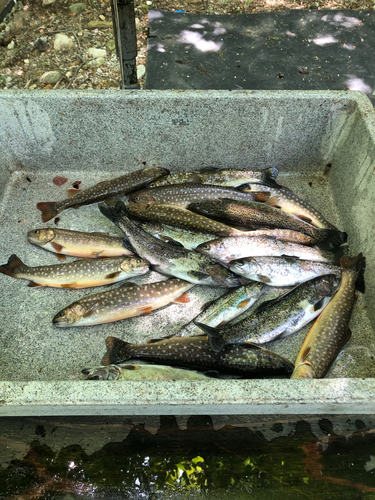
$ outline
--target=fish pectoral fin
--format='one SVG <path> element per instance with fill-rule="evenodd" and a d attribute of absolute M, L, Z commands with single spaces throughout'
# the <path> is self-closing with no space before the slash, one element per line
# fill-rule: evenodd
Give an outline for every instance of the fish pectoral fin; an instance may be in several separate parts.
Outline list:
<path fill-rule="evenodd" d="M 61 254 L 55 254 L 55 255 L 59 261 L 64 261 L 66 260 L 66 256 Z"/>
<path fill-rule="evenodd" d="M 351 328 L 347 328 L 347 329 L 340 345 L 340 349 L 342 349 L 350 339 L 352 334 L 352 333 L 350 329 Z"/>
<path fill-rule="evenodd" d="M 162 338 L 150 339 L 146 342 L 149 344 L 151 344 L 163 341 L 164 339 L 165 341 L 165 337 Z"/>
<path fill-rule="evenodd" d="M 133 286 L 137 286 L 136 283 L 127 281 L 128 282 L 126 282 L 122 284 L 117 288 L 123 288 Z"/>
<path fill-rule="evenodd" d="M 130 364 L 125 365 L 121 366 L 121 369 L 126 370 L 139 370 L 141 367 L 138 365 Z"/>
<path fill-rule="evenodd" d="M 314 312 L 319 310 L 323 307 L 325 302 L 325 298 L 320 299 L 317 303 L 316 302 L 312 308 L 312 312 L 313 310 Z"/>
<path fill-rule="evenodd" d="M 310 352 L 311 348 L 309 347 L 307 347 L 302 354 L 301 359 L 300 363 L 301 362 L 305 362 Z"/>
<path fill-rule="evenodd" d="M 44 285 L 31 281 L 30 281 L 28 285 L 28 287 L 39 287 L 44 286 Z"/>
<path fill-rule="evenodd" d="M 93 315 L 93 314 L 97 308 L 98 306 L 98 304 L 96 304 L 89 309 L 90 310 L 85 311 L 83 315 L 82 316 L 83 318 L 87 318 Z"/>
<path fill-rule="evenodd" d="M 254 192 L 254 201 L 259 202 L 264 202 L 268 204 L 268 202 L 271 197 L 271 193 L 267 191 L 256 191 L 258 192 Z"/>
<path fill-rule="evenodd" d="M 184 293 L 172 301 L 172 302 L 176 303 L 180 303 L 182 304 L 190 302 L 190 300 L 186 292 L 184 292 Z"/>
<path fill-rule="evenodd" d="M 159 239 L 165 242 L 176 246 L 183 247 L 185 246 L 181 243 L 171 238 L 164 236 L 160 236 Z"/>
<path fill-rule="evenodd" d="M 63 284 L 62 283 L 61 288 L 68 289 L 76 289 L 78 284 L 79 283 L 71 283 L 67 284 Z"/>
<path fill-rule="evenodd" d="M 210 275 L 209 274 L 198 271 L 194 271 L 192 270 L 187 272 L 187 275 L 192 278 L 197 280 L 202 281 L 210 277 Z"/>
<path fill-rule="evenodd" d="M 64 246 L 55 242 L 52 242 L 51 245 L 54 250 L 59 253 L 64 249 Z"/>
<path fill-rule="evenodd" d="M 279 197 L 274 195 L 275 196 L 271 196 L 266 202 L 266 204 L 275 208 L 281 208 L 281 205 L 280 207 L 279 202 L 280 198 Z"/>
<path fill-rule="evenodd" d="M 126 249 L 127 249 L 132 252 L 134 252 L 134 250 L 127 238 L 124 238 L 122 241 L 122 243 Z"/>
<path fill-rule="evenodd" d="M 121 275 L 121 271 L 116 271 L 118 272 L 114 272 L 109 274 L 105 276 L 105 279 L 115 279 Z"/>
<path fill-rule="evenodd" d="M 267 276 L 258 274 L 257 277 L 259 280 L 260 281 L 264 283 L 269 283 L 273 281 L 268 277 Z"/>
<path fill-rule="evenodd" d="M 294 215 L 305 222 L 310 223 L 308 224 L 312 224 L 312 219 L 306 216 L 307 215 L 299 214 L 292 214 Z"/>
<path fill-rule="evenodd" d="M 68 194 L 68 198 L 70 198 L 81 192 L 82 190 L 74 188 L 69 188 L 67 192 Z"/>
<path fill-rule="evenodd" d="M 243 308 L 247 307 L 247 306 L 252 299 L 250 298 L 246 298 L 248 299 L 245 299 L 238 304 L 238 308 Z"/>
<path fill-rule="evenodd" d="M 108 204 L 106 205 L 114 206 L 116 202 L 116 198 L 109 198 L 105 200 L 104 199 L 104 203 Z"/>
<path fill-rule="evenodd" d="M 152 306 L 148 306 L 146 307 L 140 308 L 137 310 L 143 314 L 151 314 L 151 313 L 153 310 Z"/>

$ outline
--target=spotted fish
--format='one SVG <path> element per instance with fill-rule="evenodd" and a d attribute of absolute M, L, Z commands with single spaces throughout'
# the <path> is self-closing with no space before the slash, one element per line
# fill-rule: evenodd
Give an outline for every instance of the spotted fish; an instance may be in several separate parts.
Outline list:
<path fill-rule="evenodd" d="M 355 258 L 343 257 L 340 262 L 342 271 L 340 288 L 314 324 L 307 336 L 296 359 L 294 371 L 291 378 L 295 379 L 306 378 L 323 378 L 336 358 L 339 353 L 350 337 L 350 331 L 348 327 L 355 299 L 355 287 L 358 276 L 365 262 L 364 257 L 360 254 Z"/>
<path fill-rule="evenodd" d="M 53 319 L 53 324 L 59 327 L 86 326 L 107 323 L 142 315 L 149 314 L 154 310 L 166 306 L 172 302 L 181 303 L 188 303 L 189 299 L 185 292 L 195 285 L 179 279 L 171 279 L 169 280 L 149 284 L 139 285 L 128 282 L 118 288 L 85 297 L 71 304 L 55 315 Z"/>
<path fill-rule="evenodd" d="M 137 359 L 159 364 L 165 364 L 171 366 L 176 366 L 199 370 L 214 370 L 222 374 L 240 375 L 245 378 L 252 378 L 266 376 L 275 376 L 282 375 L 286 376 L 291 373 L 293 366 L 288 360 L 270 351 L 255 345 L 247 344 L 228 346 L 219 353 L 214 353 L 211 348 L 206 337 L 170 338 L 172 339 L 153 341 L 146 344 L 131 344 L 114 337 L 108 337 L 106 341 L 107 351 L 102 361 L 103 366 L 115 363 L 120 363 L 129 359 Z"/>
<path fill-rule="evenodd" d="M 138 257 L 124 257 L 93 260 L 89 259 L 83 259 L 68 263 L 34 267 L 26 266 L 16 255 L 12 255 L 9 259 L 7 264 L 0 267 L 0 273 L 5 274 L 14 278 L 29 280 L 29 287 L 47 286 L 51 287 L 77 289 L 100 286 L 115 283 L 133 277 L 144 274 L 149 271 L 149 263 L 145 260 Z"/>
<path fill-rule="evenodd" d="M 84 190 L 80 190 L 72 189 L 68 191 L 69 196 L 67 199 L 57 202 L 41 202 L 37 204 L 37 208 L 42 212 L 42 221 L 47 222 L 61 212 L 69 208 L 74 208 L 113 198 L 117 196 L 126 194 L 139 189 L 152 180 L 170 172 L 168 170 L 160 167 L 151 167 L 138 170 L 114 179 L 100 182 L 94 186 Z"/>
<path fill-rule="evenodd" d="M 135 254 L 124 246 L 122 242 L 123 238 L 111 236 L 109 234 L 100 232 L 83 232 L 61 229 L 44 228 L 29 231 L 27 237 L 29 242 L 44 249 L 55 253 L 60 256 L 71 256 L 89 258 L 131 256 Z"/>

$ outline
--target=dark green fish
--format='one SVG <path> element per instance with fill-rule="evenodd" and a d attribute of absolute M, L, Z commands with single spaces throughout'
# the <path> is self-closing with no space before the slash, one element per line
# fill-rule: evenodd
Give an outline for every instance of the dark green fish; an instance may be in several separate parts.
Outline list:
<path fill-rule="evenodd" d="M 289 286 L 294 286 L 322 275 L 333 274 L 340 276 L 340 267 L 326 263 L 316 262 L 308 260 L 302 260 L 292 257 L 284 257 L 252 257 L 231 261 L 228 266 L 230 270 L 249 279 L 265 283 L 270 286 L 280 287 Z"/>
<path fill-rule="evenodd" d="M 151 265 L 151 269 L 166 275 L 180 278 L 195 284 L 214 286 L 232 287 L 247 283 L 249 281 L 236 275 L 213 260 L 200 254 L 175 245 L 169 244 L 152 236 L 128 218 L 126 207 L 122 202 L 118 200 L 113 208 L 103 203 L 99 205 L 100 211 L 120 228 L 124 233 L 134 252 L 143 258 L 147 258 Z"/>
<path fill-rule="evenodd" d="M 246 342 L 252 342 L 258 344 L 268 343 L 282 336 L 289 335 L 298 331 L 311 321 L 318 316 L 331 299 L 337 289 L 338 283 L 337 277 L 329 275 L 316 278 L 300 285 L 287 294 L 282 296 L 267 307 L 258 309 L 253 315 L 234 325 L 229 325 L 219 329 L 208 327 L 200 323 L 196 323 L 210 338 L 210 345 L 215 352 L 219 352 L 225 345 Z"/>
<path fill-rule="evenodd" d="M 155 222 L 168 224 L 168 225 L 202 232 L 211 233 L 220 236 L 235 236 L 243 233 L 235 228 L 232 228 L 220 222 L 216 221 L 195 213 L 183 208 L 164 204 L 154 203 L 131 203 L 127 208 L 129 215 L 138 219 Z"/>
<path fill-rule="evenodd" d="M 186 184 L 167 185 L 135 192 L 129 196 L 129 200 L 133 203 L 157 203 L 178 206 L 182 208 L 186 208 L 192 203 L 204 200 L 216 200 L 220 198 L 231 198 L 237 200 L 241 200 L 252 201 L 257 197 L 265 200 L 270 196 L 265 193 L 245 193 L 238 189 L 230 187 L 225 187 L 213 185 L 206 185 L 194 183 L 184 183 Z"/>
<path fill-rule="evenodd" d="M 226 347 L 219 353 L 214 353 L 210 347 L 207 337 L 174 338 L 163 340 L 152 341 L 146 344 L 132 344 L 114 337 L 108 337 L 106 341 L 107 351 L 102 361 L 103 365 L 115 364 L 131 359 L 138 359 L 157 364 L 165 364 L 171 366 L 176 366 L 203 371 L 213 370 L 223 374 L 240 375 L 245 378 L 252 378 L 266 376 L 287 375 L 292 372 L 293 366 L 288 360 L 272 352 L 255 345 L 247 344 Z"/>
<path fill-rule="evenodd" d="M 159 167 L 151 167 L 138 170 L 114 179 L 103 181 L 87 189 L 83 190 L 72 189 L 68 190 L 69 198 L 58 202 L 41 202 L 37 204 L 37 208 L 42 212 L 42 221 L 46 222 L 55 217 L 62 211 L 72 207 L 77 208 L 84 205 L 87 205 L 126 194 L 139 189 L 155 178 L 168 174 L 169 170 Z"/>
<path fill-rule="evenodd" d="M 259 171 L 243 170 L 232 168 L 217 169 L 208 167 L 199 171 L 191 172 L 180 172 L 175 174 L 171 174 L 161 179 L 151 182 L 147 187 L 151 188 L 161 186 L 178 184 L 192 182 L 196 183 L 209 184 L 231 187 L 236 187 L 246 183 L 263 183 L 277 177 L 278 173 L 278 169 L 274 168 L 269 168 Z"/>
<path fill-rule="evenodd" d="M 355 288 L 357 279 L 362 267 L 364 267 L 365 260 L 361 253 L 355 258 L 343 257 L 340 262 L 342 271 L 340 288 L 314 324 L 307 336 L 302 346 L 295 363 L 295 368 L 291 378 L 295 379 L 308 378 L 323 378 L 336 358 L 339 353 L 350 337 L 350 331 L 348 326 L 355 299 Z"/>
<path fill-rule="evenodd" d="M 210 218 L 221 221 L 229 225 L 240 226 L 247 229 L 270 228 L 288 229 L 301 232 L 310 236 L 314 239 L 317 244 L 326 248 L 335 248 L 345 242 L 347 238 L 347 234 L 334 229 L 321 229 L 305 222 L 299 218 L 293 215 L 263 203 L 251 201 L 224 198 L 219 200 L 209 200 L 193 203 L 188 206 L 188 209 Z"/>
<path fill-rule="evenodd" d="M 269 179 L 268 178 L 267 185 L 261 186 L 252 182 L 246 186 L 242 186 L 246 191 L 253 192 L 265 191 L 271 194 L 271 197 L 265 202 L 269 205 L 294 215 L 308 223 L 312 224 L 318 228 L 338 230 L 337 228 L 326 220 L 320 212 L 307 202 L 296 195 L 288 189 Z"/>

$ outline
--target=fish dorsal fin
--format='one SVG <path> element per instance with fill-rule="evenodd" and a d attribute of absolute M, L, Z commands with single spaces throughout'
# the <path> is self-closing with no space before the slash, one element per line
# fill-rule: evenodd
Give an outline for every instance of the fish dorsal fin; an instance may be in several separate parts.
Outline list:
<path fill-rule="evenodd" d="M 88 234 L 95 236 L 110 236 L 108 232 L 91 232 Z"/>
<path fill-rule="evenodd" d="M 157 339 L 149 339 L 147 342 L 147 344 L 151 344 L 160 342 L 167 339 L 163 338 L 159 338 Z"/>
<path fill-rule="evenodd" d="M 128 282 L 128 281 L 124 283 L 119 286 L 118 288 L 124 288 L 128 287 L 137 286 L 136 283 L 132 282 Z"/>
<path fill-rule="evenodd" d="M 39 284 L 35 282 L 31 281 L 30 281 L 28 285 L 28 287 L 40 287 L 44 285 L 40 284 Z"/>
<path fill-rule="evenodd" d="M 347 328 L 347 329 L 340 345 L 340 349 L 342 349 L 349 340 L 350 340 L 352 333 L 350 329 L 351 328 Z"/>
<path fill-rule="evenodd" d="M 134 250 L 129 241 L 127 240 L 129 239 L 124 238 L 123 240 L 122 238 L 122 243 L 126 249 L 132 252 L 134 252 Z"/>

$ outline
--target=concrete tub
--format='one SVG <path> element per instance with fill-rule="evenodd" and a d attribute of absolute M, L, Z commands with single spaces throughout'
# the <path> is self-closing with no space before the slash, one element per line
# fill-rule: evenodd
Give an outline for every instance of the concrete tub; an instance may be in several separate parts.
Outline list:
<path fill-rule="evenodd" d="M 83 380 L 81 369 L 98 365 L 105 351 L 105 337 L 113 335 L 132 342 L 141 342 L 175 332 L 195 316 L 205 302 L 220 295 L 222 290 L 195 286 L 189 293 L 190 303 L 183 305 L 173 304 L 148 316 L 92 327 L 57 329 L 52 326 L 51 319 L 62 308 L 81 297 L 100 290 L 67 290 L 47 288 L 28 288 L 26 282 L 0 275 L 0 415 L 214 414 L 375 413 L 374 349 L 375 302 L 375 172 L 374 111 L 367 97 L 358 92 L 166 91 L 87 91 L 3 91 L 0 95 L 0 217 L 1 223 L 0 262 L 5 263 L 14 252 L 29 266 L 59 263 L 54 255 L 27 243 L 26 234 L 29 230 L 55 225 L 53 220 L 43 225 L 36 202 L 62 200 L 73 182 L 82 181 L 83 188 L 147 165 L 168 167 L 171 171 L 208 167 L 263 168 L 273 166 L 280 169 L 279 180 L 322 212 L 329 221 L 348 233 L 349 253 L 353 256 L 362 251 L 367 260 L 366 293 L 358 297 L 351 320 L 352 337 L 324 380 L 214 380 L 207 382 L 157 382 L 117 383 Z M 114 235 L 122 235 L 93 205 L 61 213 L 57 227 L 85 231 L 106 231 Z M 272 349 L 294 361 L 308 330 L 308 326 L 298 334 L 272 344 Z M 152 273 L 134 280 L 140 283 L 161 280 L 160 274 Z M 56 175 L 66 176 L 70 181 L 59 188 L 51 182 Z"/>

